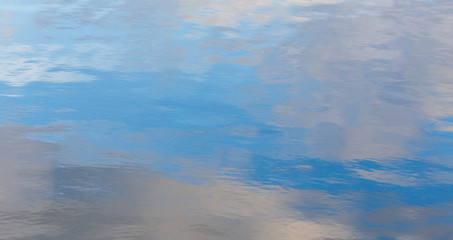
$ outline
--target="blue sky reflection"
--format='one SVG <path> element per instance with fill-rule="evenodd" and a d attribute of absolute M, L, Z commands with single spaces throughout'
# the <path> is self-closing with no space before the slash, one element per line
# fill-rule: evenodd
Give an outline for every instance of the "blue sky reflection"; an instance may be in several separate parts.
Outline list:
<path fill-rule="evenodd" d="M 2 7 L 0 15 L 0 143 L 2 170 L 0 222 L 11 230 L 0 232 L 7 239 L 264 239 L 449 239 L 452 235 L 452 211 L 453 103 L 453 52 L 451 24 L 453 5 L 449 1 L 265 0 L 251 2 L 233 1 L 125 1 L 19 1 L 12 3 L 0 0 Z"/>

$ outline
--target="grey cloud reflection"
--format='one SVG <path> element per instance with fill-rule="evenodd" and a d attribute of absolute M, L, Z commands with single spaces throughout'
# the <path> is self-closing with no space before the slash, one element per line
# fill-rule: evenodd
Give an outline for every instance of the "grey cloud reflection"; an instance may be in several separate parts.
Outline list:
<path fill-rule="evenodd" d="M 447 32 L 451 22 L 451 15 L 445 9 L 453 9 L 450 2 L 438 0 L 438 4 L 417 1 L 406 1 L 384 6 L 377 4 L 371 7 L 377 14 L 358 16 L 351 18 L 334 17 L 328 21 L 317 21 L 301 24 L 296 35 L 270 54 L 260 66 L 261 78 L 273 86 L 279 86 L 286 97 L 271 105 L 272 116 L 258 115 L 270 124 L 283 127 L 311 129 L 312 134 L 311 143 L 314 155 L 334 159 L 386 159 L 414 157 L 420 147 L 409 145 L 425 136 L 424 129 L 431 124 L 438 124 L 437 130 L 449 131 L 450 124 L 440 121 L 452 116 L 452 83 L 451 79 L 453 66 L 452 44 L 450 40 L 451 31 Z M 332 141 L 341 143 L 331 149 Z M 366 5 L 363 9 L 369 9 L 371 5 Z M 356 5 L 359 9 L 364 6 Z M 357 10 L 345 9 L 352 12 Z M 328 154 L 325 149 L 330 149 Z"/>
<path fill-rule="evenodd" d="M 367 200 L 382 197 L 380 192 L 371 194 L 354 191 L 332 195 L 321 190 L 303 190 L 256 183 L 248 183 L 213 175 L 202 182 L 192 183 L 175 179 L 134 162 L 133 155 L 103 149 L 93 145 L 86 149 L 109 159 L 127 158 L 128 163 L 118 164 L 65 164 L 68 152 L 66 148 L 76 149 L 75 142 L 70 142 L 71 147 L 29 137 L 34 134 L 56 134 L 62 131 L 62 127 L 54 126 L 32 127 L 20 125 L 5 125 L 0 128 L 0 150 L 4 153 L 0 159 L 2 163 L 0 191 L 0 209 L 1 239 L 194 239 L 243 239 L 247 240 L 274 239 L 374 239 L 380 236 L 396 237 L 396 239 L 437 238 L 451 234 L 451 230 L 442 219 L 449 216 L 449 206 L 439 205 L 424 207 L 402 203 L 397 195 L 385 196 L 386 205 L 374 211 L 367 211 L 358 206 Z M 401 178 L 402 173 L 395 173 L 395 177 L 389 177 L 387 172 L 372 171 L 375 179 L 382 182 L 395 181 L 406 187 L 415 185 Z M 237 130 L 239 134 L 249 134 L 253 129 L 243 127 Z M 230 150 L 234 158 L 244 153 L 239 150 Z M 411 228 L 399 229 L 399 223 L 410 224 Z M 438 180 L 449 181 L 447 171 Z M 378 225 L 378 229 L 365 225 L 362 221 Z M 358 174 L 367 174 L 358 170 Z"/>
<path fill-rule="evenodd" d="M 236 181 L 215 179 L 199 184 L 185 183 L 139 166 L 117 165 L 87 166 L 59 165 L 57 159 L 65 158 L 64 146 L 30 137 L 30 134 L 56 134 L 63 130 L 59 126 L 30 127 L 21 125 L 5 125 L 0 128 L 0 149 L 2 153 L 1 161 L 0 208 L 1 239 L 163 239 L 261 239 L 265 238 L 278 239 L 357 239 L 360 235 L 351 227 L 330 216 L 308 217 L 294 208 L 289 203 L 299 203 L 304 199 L 325 199 L 324 203 L 331 201 L 329 195 L 318 191 L 304 191 L 286 190 L 279 187 L 268 186 L 264 188 L 256 186 L 248 186 Z"/>
<path fill-rule="evenodd" d="M 366 229 L 367 234 L 378 236 L 386 236 L 391 237 L 394 239 L 400 239 L 404 240 L 409 239 L 419 240 L 426 239 L 450 239 L 453 233 L 449 227 L 447 226 L 452 224 L 450 223 L 439 222 L 440 219 L 445 219 L 452 215 L 451 206 L 446 206 L 446 208 L 413 206 L 407 206 L 393 205 L 368 212 L 363 218 L 364 222 L 370 223 L 377 227 Z M 401 231 L 401 226 L 409 223 L 413 226 Z M 434 226 L 431 228 L 426 226 L 428 225 Z M 437 224 L 431 224 L 435 222 Z"/>

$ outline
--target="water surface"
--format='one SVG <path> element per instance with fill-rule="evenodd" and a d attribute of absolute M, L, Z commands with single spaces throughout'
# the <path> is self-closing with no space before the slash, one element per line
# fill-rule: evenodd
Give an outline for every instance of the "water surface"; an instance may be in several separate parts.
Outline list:
<path fill-rule="evenodd" d="M 0 239 L 88 239 L 283 240 L 373 239 L 384 240 L 453 239 L 453 16 L 453 2 L 446 0 L 262 0 L 257 1 L 183 0 L 0 0 Z"/>

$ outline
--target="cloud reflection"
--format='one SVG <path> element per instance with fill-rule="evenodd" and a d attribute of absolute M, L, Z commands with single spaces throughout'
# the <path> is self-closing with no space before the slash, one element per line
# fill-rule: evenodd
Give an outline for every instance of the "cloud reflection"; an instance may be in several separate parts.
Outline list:
<path fill-rule="evenodd" d="M 3 20 L 11 18 L 11 14 L 8 12 L 4 11 L 0 11 L 0 41 L 5 41 L 9 40 L 10 37 L 15 34 L 17 30 L 13 27 L 7 24 L 3 23 Z"/>
<path fill-rule="evenodd" d="M 10 230 L 1 230 L 2 237 L 10 239 L 143 239 L 174 239 L 178 238 L 191 239 L 261 239 L 265 238 L 280 239 L 293 239 L 297 238 L 312 239 L 353 239 L 359 236 L 352 228 L 328 216 L 311 219 L 288 204 L 305 198 L 309 199 L 318 196 L 328 199 L 329 195 L 315 191 L 297 192 L 271 186 L 264 188 L 256 186 L 248 186 L 236 181 L 215 179 L 199 184 L 191 184 L 172 179 L 164 175 L 135 166 L 89 166 L 57 165 L 54 159 L 64 157 L 65 152 L 61 146 L 41 140 L 29 138 L 30 134 L 54 134 L 61 131 L 61 127 L 48 126 L 42 127 L 30 127 L 18 125 L 0 127 L 0 150 L 4 153 L 1 158 L 2 164 L 1 205 L 0 224 Z"/>
<path fill-rule="evenodd" d="M 359 9 L 373 9 L 376 13 L 369 15 L 359 15 L 349 18 L 335 15 L 328 21 L 317 21 L 300 24 L 296 34 L 269 54 L 260 66 L 261 79 L 270 84 L 269 88 L 279 87 L 281 96 L 287 96 L 277 102 L 272 100 L 270 109 L 275 115 L 255 115 L 270 124 L 283 127 L 311 129 L 312 135 L 311 143 L 314 156 L 339 160 L 413 158 L 423 146 L 413 146 L 414 142 L 426 136 L 424 130 L 430 124 L 452 116 L 451 72 L 452 66 L 451 42 L 446 32 L 452 15 L 444 11 L 453 7 L 450 3 L 443 1 L 433 5 L 426 2 L 409 1 L 404 3 L 365 5 L 351 9 L 338 5 L 337 12 L 351 13 Z M 438 125 L 437 130 L 449 131 L 449 124 L 443 123 Z M 411 12 L 418 12 L 415 17 Z M 429 16 L 437 16 L 435 20 Z M 332 142 L 342 143 L 332 145 Z"/>
<path fill-rule="evenodd" d="M 26 208 L 34 204 L 32 203 L 47 200 L 52 193 L 51 187 L 50 174 L 55 163 L 55 153 L 59 150 L 58 145 L 51 143 L 29 138 L 26 137 L 31 134 L 51 134 L 63 130 L 59 127 L 47 126 L 34 128 L 22 125 L 2 125 L 0 128 L 0 152 L 2 152 L 0 159 L 2 166 L 0 170 L 0 204 L 2 210 L 11 209 L 17 210 Z"/>
<path fill-rule="evenodd" d="M 0 61 L 3 67 L 0 71 L 0 76 L 4 82 L 12 86 L 22 86 L 32 82 L 51 82 L 55 83 L 76 82 L 86 82 L 96 80 L 97 77 L 82 72 L 80 69 L 87 69 L 94 68 L 100 71 L 113 70 L 118 66 L 118 62 L 111 55 L 111 49 L 104 45 L 96 44 L 75 44 L 71 46 L 53 45 L 46 44 L 38 45 L 9 44 L 4 46 L 0 51 L 1 56 Z M 71 49 L 69 54 L 65 53 L 69 48 Z"/>
<path fill-rule="evenodd" d="M 78 120 L 73 126 L 83 124 L 70 135 L 63 146 L 27 137 L 31 134 L 55 133 L 58 127 L 3 126 L 0 130 L 0 147 L 2 164 L 0 191 L 1 225 L 13 230 L 2 232 L 4 238 L 40 239 L 362 239 L 380 237 L 407 239 L 451 236 L 448 219 L 450 194 L 442 188 L 451 184 L 451 155 L 448 138 L 443 136 L 430 141 L 448 146 L 425 156 L 429 160 L 443 157 L 443 165 L 414 171 L 410 165 L 392 165 L 391 160 L 413 159 L 430 146 L 420 140 L 429 138 L 430 127 L 444 134 L 451 132 L 452 100 L 451 10 L 448 0 L 430 4 L 425 1 L 368 1 L 364 2 L 325 0 L 261 1 L 245 4 L 234 1 L 85 1 L 49 1 L 33 10 L 39 12 L 33 22 L 51 32 L 39 31 L 41 44 L 27 44 L 28 28 L 13 36 L 12 27 L 0 26 L 4 38 L 15 37 L 15 43 L 7 43 L 0 51 L 0 80 L 12 86 L 23 86 L 32 82 L 88 82 L 98 79 L 89 71 L 126 72 L 163 72 L 175 69 L 187 83 L 146 75 L 142 81 L 110 87 L 111 80 L 97 86 L 100 93 L 75 107 L 68 103 L 59 104 L 52 113 L 72 113 L 81 118 L 99 118 L 94 121 Z M 221 65 L 228 62 L 246 68 L 245 73 L 232 74 L 236 69 Z M 257 155 L 273 159 L 259 162 L 252 168 L 247 168 Z M 305 164 L 307 158 L 322 158 L 320 166 Z M 276 181 L 286 188 L 251 181 L 253 176 L 267 183 Z M 323 188 L 336 194 L 313 190 L 291 189 L 295 185 L 304 188 Z M 221 172 L 241 172 L 241 177 L 216 175 Z M 443 194 L 426 199 L 419 195 L 435 191 Z M 399 223 L 423 229 L 396 229 Z M 55 94 L 48 102 L 68 96 Z M 438 227 L 426 227 L 430 221 L 440 223 Z M 194 84 L 189 79 L 208 80 Z M 322 160 L 341 161 L 338 165 Z M 381 224 L 378 232 L 372 225 Z M 372 159 L 364 164 L 358 160 Z M 301 179 L 306 182 L 293 184 Z"/>
<path fill-rule="evenodd" d="M 92 143 L 79 141 L 58 141 L 69 145 L 62 145 L 43 140 L 36 136 L 60 134 L 63 128 L 58 126 L 31 127 L 20 125 L 5 125 L 0 128 L 0 150 L 4 153 L 0 159 L 3 167 L 0 175 L 3 180 L 0 186 L 1 209 L 0 224 L 10 230 L 0 230 L 4 239 L 163 239 L 244 239 L 257 240 L 265 238 L 276 239 L 372 239 L 385 236 L 398 239 L 411 238 L 417 236 L 441 238 L 453 233 L 448 226 L 449 206 L 444 204 L 448 198 L 424 207 L 412 202 L 406 204 L 405 195 L 400 195 L 394 188 L 376 187 L 376 192 L 362 192 L 363 188 L 359 183 L 356 188 L 335 193 L 318 190 L 296 189 L 219 176 L 214 171 L 201 182 L 193 182 L 169 177 L 167 173 L 154 171 L 148 166 L 141 165 L 134 154 L 123 154 L 120 149 L 113 151 Z M 419 186 L 419 175 L 394 168 L 390 171 L 368 170 L 357 169 L 357 174 L 374 181 L 395 184 L 405 187 Z M 79 154 L 77 158 L 87 158 L 94 154 L 105 162 L 92 162 L 85 164 L 64 164 L 71 156 L 69 151 L 83 149 L 92 155 Z M 258 134 L 255 128 L 243 127 L 231 129 L 233 134 L 256 138 Z M 430 177 L 443 183 L 452 181 L 445 171 Z M 229 157 L 236 158 L 249 153 L 233 148 Z M 186 175 L 197 174 L 198 166 L 186 170 Z M 146 141 L 145 137 L 128 134 L 133 140 Z M 306 168 L 310 171 L 320 171 L 316 166 Z M 120 164 L 113 164 L 118 158 L 126 160 Z M 411 226 L 401 230 L 399 223 Z M 379 204 L 370 211 L 368 205 Z M 378 228 L 366 224 L 378 224 Z"/>
<path fill-rule="evenodd" d="M 307 7 L 312 5 L 335 4 L 342 2 L 337 0 L 312 1 L 308 0 L 285 1 L 263 0 L 245 4 L 241 2 L 207 1 L 200 0 L 184 1 L 84 1 L 48 1 L 37 4 L 32 8 L 13 8 L 11 13 L 27 21 L 33 29 L 21 26 L 13 41 L 18 43 L 26 42 L 32 32 L 37 40 L 45 45 L 49 42 L 56 42 L 62 49 L 58 52 L 33 49 L 35 57 L 19 58 L 17 63 L 5 62 L 8 67 L 2 74 L 10 85 L 21 86 L 33 81 L 56 82 L 91 81 L 96 78 L 81 72 L 85 68 L 103 71 L 158 71 L 177 70 L 193 74 L 203 74 L 214 64 L 223 59 L 255 65 L 270 41 L 255 40 L 255 36 L 248 36 L 247 31 L 257 35 L 264 31 L 268 34 L 272 34 L 273 42 L 278 42 L 288 30 L 267 27 L 263 25 L 275 21 L 293 21 L 291 8 L 299 6 Z M 72 42 L 86 42 L 81 46 L 67 43 Z M 89 48 L 88 52 L 79 52 L 81 47 Z M 59 67 L 67 68 L 56 72 L 51 69 Z M 84 53 L 90 53 L 91 59 L 85 59 Z M 308 16 L 297 16 L 298 19 L 311 18 Z M 224 38 L 216 39 L 219 32 Z M 229 55 L 233 52 L 238 53 L 234 57 Z M 228 39 L 237 39 L 229 44 Z M 24 14 L 31 10 L 33 14 Z M 93 40 L 99 44 L 89 43 Z M 14 56 L 7 55 L 8 60 Z M 214 39 L 216 46 L 211 45 Z M 34 60 L 38 63 L 31 64 Z"/>

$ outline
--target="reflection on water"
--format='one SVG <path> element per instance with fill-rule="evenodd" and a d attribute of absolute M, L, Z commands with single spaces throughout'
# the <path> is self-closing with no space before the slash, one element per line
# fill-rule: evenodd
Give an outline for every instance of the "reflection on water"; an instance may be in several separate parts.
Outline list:
<path fill-rule="evenodd" d="M 313 0 L 207 1 L 201 0 L 145 1 L 41 0 L 8 2 L 0 0 L 0 160 L 0 239 L 321 239 L 453 239 L 453 209 L 453 109 L 453 58 L 452 3 L 448 1 L 394 0 Z"/>

